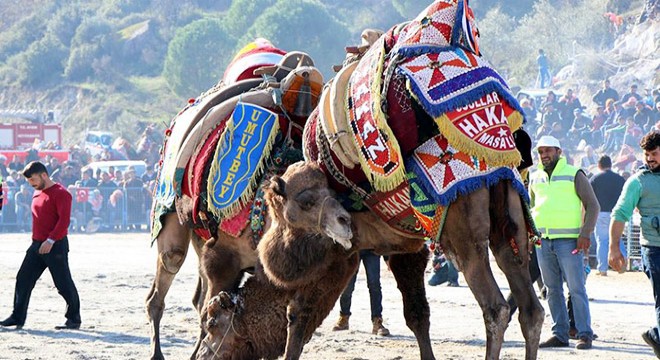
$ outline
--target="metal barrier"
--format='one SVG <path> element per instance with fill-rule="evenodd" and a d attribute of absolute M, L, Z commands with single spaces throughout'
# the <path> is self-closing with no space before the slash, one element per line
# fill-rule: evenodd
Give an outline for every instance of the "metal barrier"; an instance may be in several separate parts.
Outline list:
<path fill-rule="evenodd" d="M 642 267 L 640 237 L 640 232 L 641 216 L 635 211 L 631 220 L 626 225 L 622 239 L 626 248 L 628 256 L 627 261 L 628 261 L 627 268 L 630 271 L 642 271 Z"/>
<path fill-rule="evenodd" d="M 92 233 L 99 231 L 110 232 L 137 231 L 149 231 L 150 221 L 151 193 L 144 187 L 92 188 L 71 186 L 67 188 L 73 197 L 69 233 L 81 232 Z M 20 211 L 16 211 L 15 195 L 20 191 L 20 187 L 3 187 L 5 199 L 0 216 L 0 232 L 31 232 L 31 213 L 21 219 Z M 32 198 L 33 189 L 29 188 L 29 200 Z"/>

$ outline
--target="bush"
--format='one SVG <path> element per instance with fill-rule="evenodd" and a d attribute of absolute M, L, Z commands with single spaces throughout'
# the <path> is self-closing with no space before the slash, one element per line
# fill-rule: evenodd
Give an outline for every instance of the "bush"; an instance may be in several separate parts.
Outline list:
<path fill-rule="evenodd" d="M 232 55 L 232 50 L 235 45 L 235 40 L 225 29 L 222 23 L 217 19 L 208 18 L 196 21 L 180 29 L 170 43 L 164 65 L 163 74 L 170 88 L 177 94 L 183 97 L 193 97 L 213 86 L 220 78 Z"/>

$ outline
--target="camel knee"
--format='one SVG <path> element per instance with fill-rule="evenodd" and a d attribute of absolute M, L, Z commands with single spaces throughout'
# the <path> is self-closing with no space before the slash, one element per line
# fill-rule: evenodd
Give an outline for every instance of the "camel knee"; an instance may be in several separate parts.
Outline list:
<path fill-rule="evenodd" d="M 173 249 L 169 250 L 160 252 L 159 257 L 159 261 L 161 265 L 164 270 L 171 274 L 176 274 L 180 269 L 186 257 L 186 251 L 181 249 Z"/>
<path fill-rule="evenodd" d="M 484 319 L 487 327 L 487 331 L 494 334 L 503 334 L 508 325 L 510 311 L 510 307 L 506 302 L 502 302 L 484 311 Z"/>
<path fill-rule="evenodd" d="M 158 290 L 153 290 L 149 295 L 146 300 L 147 313 L 148 313 L 150 319 L 160 319 L 163 313 L 165 305 L 164 300 L 159 294 Z"/>

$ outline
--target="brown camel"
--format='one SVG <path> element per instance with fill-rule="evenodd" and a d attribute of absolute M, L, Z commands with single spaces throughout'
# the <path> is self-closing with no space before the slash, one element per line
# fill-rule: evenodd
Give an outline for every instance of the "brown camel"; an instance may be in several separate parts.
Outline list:
<path fill-rule="evenodd" d="M 286 352 L 284 359 L 299 359 L 303 345 L 309 341 L 314 331 L 333 308 L 336 300 L 355 271 L 358 263 L 358 255 L 351 241 L 350 214 L 332 197 L 324 175 L 317 166 L 299 163 L 290 166 L 282 177 L 274 176 L 265 188 L 265 196 L 272 224 L 259 243 L 258 250 L 260 262 L 255 275 L 247 280 L 234 297 L 223 291 L 212 298 L 207 307 L 206 335 L 196 359 L 222 359 L 231 360 L 265 358 L 274 359 Z M 212 274 L 217 270 L 221 272 L 224 265 L 214 260 L 218 253 L 212 248 L 205 248 L 202 258 L 202 267 L 206 274 Z"/>
<path fill-rule="evenodd" d="M 445 250 L 453 255 L 478 303 L 482 309 L 487 336 L 486 359 L 498 359 L 508 321 L 509 308 L 493 277 L 488 258 L 489 248 L 506 276 L 513 294 L 520 307 L 519 318 L 526 345 L 526 359 L 536 359 L 544 312 L 534 292 L 529 275 L 527 250 L 529 243 L 522 199 L 510 180 L 502 180 L 466 193 L 460 193 L 447 210 L 445 225 L 438 241 Z M 405 322 L 417 337 L 421 360 L 434 359 L 429 335 L 429 309 L 424 286 L 424 269 L 429 256 L 421 235 L 401 235 L 371 212 L 352 213 L 352 221 L 358 249 L 374 249 L 378 254 L 390 255 L 390 267 L 403 297 Z M 211 280 L 212 294 L 220 290 L 234 290 L 243 273 L 256 264 L 256 255 L 249 245 L 249 231 L 245 231 L 239 238 L 233 238 L 218 231 L 216 235 L 217 242 L 222 248 L 217 252 L 224 254 L 226 266 L 214 272 L 215 280 Z M 386 113 L 385 119 L 411 118 L 410 113 L 403 115 L 404 101 L 410 101 L 407 107 L 414 109 L 413 127 L 405 123 L 402 127 L 419 135 L 417 146 L 424 140 L 438 133 L 437 114 L 432 118 L 424 110 L 419 98 L 405 93 L 398 94 L 378 104 L 367 103 L 358 110 L 383 109 Z M 175 260 L 182 259 L 170 256 L 176 249 L 187 248 L 190 237 L 185 237 L 187 226 L 168 223 L 177 221 L 176 217 L 165 217 L 165 227 L 158 238 L 160 265 L 171 271 L 163 278 L 157 276 L 156 282 L 163 281 L 153 293 L 159 295 L 148 306 L 161 305 L 177 268 Z M 326 134 L 334 154 L 341 162 L 332 160 L 337 167 L 355 168 L 355 171 L 364 171 L 363 165 L 353 160 L 366 149 L 349 149 L 354 140 L 345 136 L 351 128 L 339 121 L 322 123 L 325 128 L 336 132 Z M 400 83 L 404 89 L 411 78 L 395 79 L 404 76 L 395 71 L 396 61 L 402 61 L 404 53 L 393 56 L 388 54 L 400 34 L 401 26 L 395 26 L 385 34 L 388 40 L 381 43 L 379 56 L 371 56 L 372 61 L 389 60 L 373 66 L 372 70 L 381 69 L 387 78 L 382 96 L 387 96 L 391 86 Z M 454 63 L 467 59 L 473 61 L 466 67 L 475 66 L 479 52 L 468 40 L 473 40 L 470 35 L 479 34 L 475 27 L 470 26 L 471 34 L 451 38 L 452 45 L 464 57 L 453 59 Z M 435 30 L 428 23 L 447 21 L 442 17 L 420 16 L 410 23 L 410 39 L 439 39 L 438 36 L 413 36 L 418 31 Z M 464 9 L 455 13 L 465 15 L 463 25 L 472 25 L 466 2 L 455 0 L 436 0 L 428 11 L 452 7 Z M 320 112 L 333 120 L 345 110 L 345 103 L 330 98 Z M 433 61 L 424 66 L 411 66 L 409 70 L 431 69 L 440 71 L 444 64 Z M 333 85 L 346 84 L 350 71 L 341 71 Z M 303 147 L 306 151 L 318 146 L 318 139 L 306 138 Z M 379 95 L 372 87 L 360 87 L 360 94 Z M 304 337 L 296 331 L 297 343 L 287 340 L 288 345 L 298 345 Z M 474 71 L 475 82 L 482 80 L 492 83 L 493 76 L 478 78 Z M 375 134 L 387 141 L 388 134 L 383 135 L 381 128 Z M 507 95 L 506 86 L 497 84 L 498 89 Z M 431 47 L 422 47 L 415 55 Z M 307 157 L 319 162 L 328 160 Z M 466 106 L 473 103 L 468 102 L 457 106 Z M 305 132 L 311 127 L 308 120 Z M 181 198 L 180 204 L 190 200 Z M 336 89 L 335 94 L 346 93 Z M 441 86 L 433 90 L 445 90 Z M 453 41 L 464 41 L 458 45 Z"/>

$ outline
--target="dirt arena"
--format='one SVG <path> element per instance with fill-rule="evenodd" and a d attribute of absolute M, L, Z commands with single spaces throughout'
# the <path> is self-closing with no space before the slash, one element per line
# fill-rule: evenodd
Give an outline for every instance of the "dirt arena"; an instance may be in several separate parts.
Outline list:
<path fill-rule="evenodd" d="M 0 329 L 0 359 L 144 359 L 149 357 L 149 331 L 144 302 L 155 272 L 156 252 L 145 233 L 70 235 L 70 265 L 81 299 L 83 327 L 76 331 L 56 331 L 53 326 L 63 324 L 65 303 L 57 292 L 47 271 L 33 291 L 26 323 L 22 330 Z M 572 347 L 559 349 L 540 349 L 539 359 L 653 359 L 653 352 L 639 336 L 654 320 L 653 296 L 650 284 L 642 273 L 616 274 L 611 272 L 609 277 L 589 276 L 587 287 L 594 331 L 600 337 L 593 343 L 594 349 L 579 352 Z M 385 324 L 393 335 L 385 338 L 372 335 L 371 329 L 368 292 L 362 268 L 354 295 L 350 331 L 332 332 L 331 328 L 338 315 L 338 305 L 305 347 L 303 359 L 343 359 L 348 360 L 419 359 L 417 344 L 411 331 L 406 327 L 402 312 L 401 297 L 391 274 L 382 265 L 383 309 Z M 485 353 L 485 333 L 481 312 L 464 280 L 460 276 L 458 289 L 444 286 L 426 288 L 431 307 L 431 336 L 436 357 L 440 359 L 482 359 Z M 184 359 L 190 356 L 197 334 L 197 316 L 191 302 L 196 280 L 197 259 L 192 255 L 177 277 L 166 300 L 166 309 L 161 328 L 163 351 L 168 359 Z M 16 274 L 29 243 L 29 234 L 0 234 L 0 318 L 10 315 Z M 524 359 L 524 341 L 515 318 L 507 331 L 501 358 L 506 359 Z M 551 336 L 549 312 L 545 301 L 546 317 L 541 340 Z M 496 276 L 504 294 L 508 293 L 508 286 L 499 269 L 494 269 Z"/>

